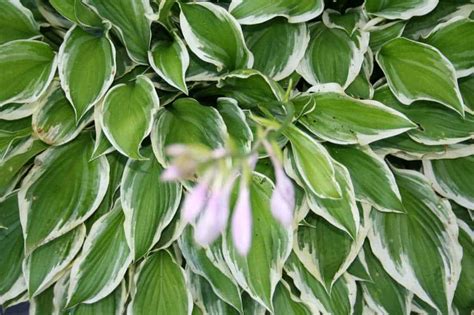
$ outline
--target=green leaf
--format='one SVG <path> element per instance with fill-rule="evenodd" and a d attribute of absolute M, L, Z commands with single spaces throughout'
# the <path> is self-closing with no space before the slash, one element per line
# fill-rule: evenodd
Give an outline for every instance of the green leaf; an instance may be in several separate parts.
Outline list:
<path fill-rule="evenodd" d="M 188 290 L 184 272 L 167 251 L 160 251 L 150 256 L 143 261 L 133 278 L 134 291 L 132 294 L 132 300 L 129 305 L 127 314 L 147 314 L 151 313 L 162 314 L 173 314 L 182 315 L 191 314 L 192 308 L 192 298 Z"/>
<path fill-rule="evenodd" d="M 181 3 L 180 25 L 183 35 L 190 50 L 202 60 L 216 66 L 218 71 L 251 68 L 253 63 L 253 56 L 246 46 L 240 25 L 224 8 L 208 2 Z"/>
<path fill-rule="evenodd" d="M 57 59 L 55 54 L 48 44 L 42 42 L 31 40 L 17 40 L 0 45 L 0 75 L 0 106 L 12 102 L 23 103 L 27 103 L 36 101 L 46 89 L 53 78 L 57 65 Z"/>
<path fill-rule="evenodd" d="M 283 100 L 285 93 L 279 84 L 256 70 L 239 70 L 241 71 L 236 71 L 222 77 L 219 81 L 217 86 L 220 88 L 216 90 L 215 94 L 234 98 L 238 102 L 239 106 L 246 108 L 253 108 L 260 105 L 267 107 L 267 105 L 280 102 Z M 203 92 L 212 94 L 209 90 Z"/>
<path fill-rule="evenodd" d="M 100 28 L 102 25 L 102 21 L 90 8 L 83 4 L 81 0 L 50 0 L 49 2 L 54 8 L 57 11 L 64 17 L 68 19 L 74 23 L 81 25 L 85 27 L 89 27 Z"/>
<path fill-rule="evenodd" d="M 337 181 L 335 167 L 329 154 L 325 148 L 318 142 L 296 127 L 292 126 L 284 131 L 284 133 L 291 143 L 292 155 L 301 180 L 310 191 L 321 198 L 329 198 L 336 199 L 341 198 L 341 189 Z"/>
<path fill-rule="evenodd" d="M 228 231 L 223 240 L 223 251 L 226 262 L 234 278 L 244 290 L 250 294 L 250 296 L 264 306 L 268 310 L 273 313 L 274 307 L 271 301 L 276 287 L 282 276 L 283 265 L 291 251 L 292 241 L 292 235 L 291 231 L 285 228 L 276 221 L 271 214 L 270 203 L 271 194 L 273 190 L 273 184 L 267 177 L 254 173 L 250 186 L 250 195 L 253 221 L 252 228 L 252 245 L 247 256 L 241 256 L 234 247 L 230 231 Z"/>
<path fill-rule="evenodd" d="M 410 120 L 417 124 L 419 128 L 408 130 L 407 134 L 414 140 L 422 144 L 429 145 L 446 145 L 458 143 L 466 140 L 474 138 L 474 116 L 470 114 L 466 113 L 464 118 L 459 116 L 458 114 L 437 103 L 426 101 L 417 101 L 409 106 L 402 105 L 391 92 L 387 85 L 378 88 L 374 96 L 375 99 L 400 112 L 407 116 Z"/>
<path fill-rule="evenodd" d="M 226 303 L 217 296 L 214 292 L 209 282 L 203 277 L 197 274 L 193 273 L 187 268 L 187 278 L 190 283 L 190 289 L 192 293 L 195 302 L 199 308 L 204 310 L 206 314 L 213 315 L 219 315 L 223 314 L 230 315 L 236 315 L 240 313 L 230 305 Z"/>
<path fill-rule="evenodd" d="M 317 85 L 327 83 L 336 83 L 345 88 L 356 78 L 361 68 L 364 59 L 364 55 L 368 47 L 369 37 L 367 32 L 360 32 L 356 35 L 350 36 L 343 30 L 335 28 L 329 28 L 321 22 L 318 22 L 309 26 L 310 40 L 308 48 L 299 66 L 298 71 L 306 81 L 312 85 Z"/>
<path fill-rule="evenodd" d="M 408 20 L 414 16 L 418 16 L 425 15 L 434 9 L 438 5 L 438 0 L 386 0 L 382 1 L 376 0 L 365 0 L 365 8 L 369 14 L 388 19 L 399 19 Z"/>
<path fill-rule="evenodd" d="M 243 28 L 245 39 L 248 47 L 254 56 L 254 61 L 253 68 L 276 80 L 281 80 L 292 74 L 296 69 L 306 50 L 309 40 L 309 35 L 305 24 L 291 24 L 282 18 L 277 18 L 262 24 L 250 26 Z"/>
<path fill-rule="evenodd" d="M 383 265 L 373 254 L 369 246 L 364 246 L 364 248 L 359 255 L 364 258 L 373 281 L 368 281 L 360 282 L 364 293 L 364 298 L 370 307 L 375 310 L 379 314 L 395 314 L 406 315 L 410 314 L 412 294 L 406 289 L 390 277 L 390 275 L 384 270 Z"/>
<path fill-rule="evenodd" d="M 472 184 L 472 179 L 474 175 L 474 155 L 452 159 L 427 160 L 423 160 L 423 169 L 424 173 L 430 181 L 434 189 L 441 195 L 452 200 L 461 205 L 469 209 L 474 209 L 474 188 Z"/>
<path fill-rule="evenodd" d="M 32 131 L 31 122 L 31 118 L 26 118 L 16 121 L 0 120 L 0 159 L 3 159 L 14 147 L 20 143 L 25 139 L 29 137 Z"/>
<path fill-rule="evenodd" d="M 440 24 L 435 28 L 431 32 L 424 40 L 426 43 L 435 47 L 440 50 L 442 54 L 450 60 L 456 70 L 457 77 L 463 77 L 474 73 L 474 47 L 468 43 L 474 42 L 474 21 L 470 19 L 461 17 L 455 17 L 444 23 Z"/>
<path fill-rule="evenodd" d="M 27 284 L 30 297 L 36 296 L 46 289 L 58 279 L 80 250 L 86 235 L 86 227 L 82 224 L 71 231 L 35 249 L 26 259 L 24 265 L 24 273 Z"/>
<path fill-rule="evenodd" d="M 375 52 L 379 50 L 386 43 L 393 39 L 397 38 L 401 36 L 406 26 L 406 22 L 402 21 L 395 21 L 391 22 L 381 25 L 375 26 L 369 29 L 370 31 L 370 40 L 369 44 L 371 49 Z"/>
<path fill-rule="evenodd" d="M 23 250 L 23 240 L 18 208 L 17 193 L 12 193 L 0 202 L 0 234 L 0 250 L 2 254 L 0 257 L 0 270 L 2 270 L 2 277 L 0 277 L 0 304 L 3 304 L 7 301 L 17 296 L 26 289 L 25 282 L 22 272 Z"/>
<path fill-rule="evenodd" d="M 45 144 L 39 140 L 30 137 L 16 146 L 2 159 L 0 159 L 0 172 L 2 175 L 0 178 L 0 199 L 8 193 L 12 191 L 23 174 L 24 174 L 25 166 L 32 158 L 47 148 Z"/>
<path fill-rule="evenodd" d="M 308 307 L 303 304 L 300 299 L 293 294 L 289 285 L 283 279 L 278 285 L 275 291 L 273 299 L 273 304 L 275 308 L 275 315 L 310 315 L 311 313 Z"/>
<path fill-rule="evenodd" d="M 149 78 L 143 75 L 138 75 L 135 81 L 118 84 L 108 91 L 104 99 L 100 117 L 104 132 L 108 139 L 119 152 L 133 159 L 143 159 L 139 151 L 143 139 L 149 135 L 152 127 L 154 117 L 159 107 L 159 100 L 153 84 Z"/>
<path fill-rule="evenodd" d="M 390 88 L 399 101 L 407 106 L 417 100 L 425 100 L 437 102 L 454 110 L 462 115 L 464 114 L 464 107 L 462 99 L 456 79 L 455 70 L 453 66 L 446 57 L 441 54 L 438 50 L 429 45 L 402 38 L 397 38 L 385 44 L 376 55 L 376 59 L 386 76 Z M 419 80 L 419 75 L 423 75 L 423 80 Z"/>
<path fill-rule="evenodd" d="M 472 114 L 474 114 L 474 74 L 471 75 L 464 78 L 462 78 L 458 81 L 460 90 L 464 101 L 465 106 L 465 110 L 471 113 Z"/>
<path fill-rule="evenodd" d="M 234 17 L 242 24 L 259 24 L 275 17 L 280 16 L 287 18 L 289 23 L 299 23 L 308 21 L 314 19 L 322 13 L 324 6 L 324 2 L 320 0 L 305 0 L 301 1 L 295 0 L 284 0 L 276 3 L 270 0 L 232 0 L 229 10 Z"/>
<path fill-rule="evenodd" d="M 141 161 L 129 160 L 125 168 L 121 183 L 121 200 L 125 215 L 125 222 L 124 227 L 127 240 L 135 261 L 144 256 L 158 241 L 164 229 L 172 220 L 177 210 L 181 200 L 181 195 L 182 189 L 179 183 L 160 182 L 160 177 L 163 169 L 154 156 L 151 147 L 148 147 L 141 152 L 147 160 Z"/>
<path fill-rule="evenodd" d="M 379 102 L 371 100 L 359 100 L 337 92 L 325 92 L 313 94 L 317 105 L 314 110 L 301 118 L 300 121 L 307 129 L 317 136 L 328 141 L 339 144 L 367 144 L 385 138 L 397 135 L 416 127 L 407 117 L 399 112 L 388 107 Z"/>
<path fill-rule="evenodd" d="M 112 84 L 116 70 L 115 57 L 116 54 L 114 46 L 109 38 L 107 33 L 100 35 L 89 33 L 76 26 L 71 28 L 66 35 L 59 51 L 59 73 L 62 88 L 73 107 L 77 120 L 81 119 L 89 109 L 97 103 L 105 94 Z"/>
<path fill-rule="evenodd" d="M 211 107 L 204 106 L 195 100 L 190 98 L 180 98 L 171 105 L 159 111 L 151 136 L 154 152 L 158 160 L 162 165 L 166 165 L 166 158 L 165 149 L 168 145 L 175 144 L 195 144 L 202 145 L 210 149 L 215 149 L 223 146 L 227 135 L 227 131 L 225 123 L 218 111 Z M 186 130 L 185 134 L 182 130 Z"/>
<path fill-rule="evenodd" d="M 165 81 L 172 86 L 187 94 L 188 94 L 188 89 L 185 80 L 185 74 L 190 62 L 188 51 L 184 43 L 178 35 L 174 34 L 171 41 L 167 41 L 163 40 L 156 42 L 152 48 L 148 53 L 148 57 L 153 70 Z"/>
<path fill-rule="evenodd" d="M 40 36 L 39 30 L 39 26 L 35 20 L 32 13 L 18 0 L 5 0 L 0 3 L 0 45 L 7 42 L 20 39 L 28 39 Z"/>
<path fill-rule="evenodd" d="M 239 150 L 246 153 L 250 152 L 251 147 L 251 143 L 253 140 L 253 136 L 252 131 L 247 123 L 245 114 L 239 107 L 237 102 L 233 99 L 229 98 L 218 98 L 216 108 L 219 112 L 226 125 L 229 135 L 232 140 L 236 150 Z"/>
<path fill-rule="evenodd" d="M 358 7 L 354 8 L 349 8 L 342 14 L 341 12 L 331 9 L 326 9 L 323 14 L 322 19 L 323 22 L 327 27 L 340 29 L 345 31 L 352 36 L 356 30 L 363 27 L 367 22 L 368 18 L 364 10 L 362 10 L 362 7 Z"/>
<path fill-rule="evenodd" d="M 106 214 L 94 223 L 86 239 L 80 256 L 75 260 L 71 270 L 71 278 L 67 298 L 67 304 L 69 308 L 82 302 L 90 304 L 99 301 L 108 295 L 119 285 L 127 270 L 132 260 L 131 253 L 126 241 L 124 227 L 123 229 L 124 215 L 121 206 L 117 203 L 114 209 L 110 212 Z"/>
<path fill-rule="evenodd" d="M 151 20 L 153 15 L 153 11 L 150 5 L 149 1 L 142 0 L 138 1 L 130 0 L 119 0 L 111 2 L 107 0 L 83 0 L 84 3 L 89 6 L 100 16 L 111 23 L 114 27 L 115 32 L 124 44 L 131 59 L 140 64 L 148 64 L 147 54 L 151 39 Z"/>
<path fill-rule="evenodd" d="M 461 270 L 462 249 L 458 241 L 458 228 L 455 217 L 447 200 L 439 198 L 432 189 L 430 183 L 418 172 L 406 170 L 394 170 L 406 214 L 386 213 L 373 211 L 371 216 L 373 228 L 368 235 L 373 253 L 383 263 L 383 267 L 388 274 L 398 282 L 441 313 L 447 314 L 451 308 L 452 301 Z"/>
<path fill-rule="evenodd" d="M 315 278 L 310 273 L 299 260 L 295 254 L 291 254 L 288 259 L 285 265 L 285 270 L 292 279 L 296 287 L 300 292 L 300 298 L 310 309 L 312 314 L 317 314 L 321 313 L 325 314 L 344 315 L 353 313 L 356 296 L 356 282 L 349 276 L 340 277 L 334 284 L 330 292 L 327 292 L 323 285 Z"/>
<path fill-rule="evenodd" d="M 319 197 L 311 193 L 307 193 L 307 201 L 311 210 L 315 213 L 326 219 L 328 222 L 347 234 L 351 238 L 355 240 L 359 234 L 360 222 L 359 212 L 356 203 L 354 190 L 348 170 L 342 165 L 337 162 L 333 161 L 335 168 L 335 176 L 337 183 L 341 190 L 341 197 L 338 199 L 328 199 Z"/>
<path fill-rule="evenodd" d="M 54 297 L 54 286 L 51 286 L 43 292 L 37 296 L 31 299 L 30 302 L 29 314 L 35 315 L 52 314 L 53 314 L 54 310 L 54 305 L 53 301 Z"/>
<path fill-rule="evenodd" d="M 293 250 L 307 270 L 320 282 L 321 282 L 327 291 L 330 292 L 334 284 L 345 272 L 357 256 L 367 234 L 367 228 L 362 229 L 353 239 L 346 233 L 337 228 L 327 221 L 315 215 L 310 214 L 305 218 L 305 222 L 299 226 L 295 234 L 296 239 L 293 246 Z"/>
<path fill-rule="evenodd" d="M 326 144 L 326 147 L 334 159 L 346 167 L 349 173 L 354 187 L 356 199 L 360 201 L 364 201 L 371 204 L 381 211 L 396 212 L 404 212 L 400 194 L 394 176 L 385 161 L 377 155 L 368 147 L 339 146 Z"/>
<path fill-rule="evenodd" d="M 89 158 L 92 151 L 92 143 L 90 134 L 86 133 L 64 146 L 48 149 L 36 158 L 35 164 L 23 181 L 18 196 L 22 224 L 25 240 L 25 252 L 28 253 L 37 247 L 66 233 L 82 223 L 97 209 L 105 194 L 109 179 L 109 165 L 104 157 L 89 162 Z"/>
<path fill-rule="evenodd" d="M 18 103 L 6 104 L 1 107 L 0 108 L 0 120 L 18 120 L 32 115 L 33 112 L 36 105 L 34 101 L 33 103 L 29 103 L 25 104 Z"/>
<path fill-rule="evenodd" d="M 186 260 L 187 264 L 193 273 L 200 275 L 206 279 L 217 297 L 218 297 L 230 305 L 236 310 L 241 311 L 242 309 L 242 304 L 239 287 L 231 276 L 230 272 L 226 266 L 220 265 L 216 266 L 213 260 L 208 257 L 206 253 L 206 249 L 199 246 L 194 240 L 191 226 L 188 225 L 179 239 L 178 242 L 182 254 Z M 217 244 L 212 244 L 211 247 L 218 246 Z"/>
<path fill-rule="evenodd" d="M 86 113 L 81 120 L 76 123 L 75 111 L 62 90 L 58 88 L 59 84 L 53 83 L 49 90 L 38 102 L 37 107 L 34 112 L 32 118 L 32 125 L 35 135 L 44 142 L 50 145 L 62 145 L 74 139 L 91 120 L 92 113 Z"/>
<path fill-rule="evenodd" d="M 474 304 L 474 297 L 471 293 L 474 286 L 474 235 L 472 230 L 462 221 L 458 220 L 459 230 L 459 241 L 463 248 L 462 269 L 461 274 L 455 294 L 453 304 L 459 310 L 460 314 L 467 314 L 471 311 Z"/>

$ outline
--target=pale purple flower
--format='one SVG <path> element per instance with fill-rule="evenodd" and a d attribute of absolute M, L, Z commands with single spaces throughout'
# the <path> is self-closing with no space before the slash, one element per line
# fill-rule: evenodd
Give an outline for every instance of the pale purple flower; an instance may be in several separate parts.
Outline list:
<path fill-rule="evenodd" d="M 175 165 L 172 165 L 170 166 L 164 170 L 160 177 L 161 180 L 164 181 L 176 181 L 182 179 L 183 175 L 183 173 L 179 167 Z"/>
<path fill-rule="evenodd" d="M 275 165 L 275 169 L 276 185 L 271 198 L 271 210 L 274 217 L 283 225 L 287 227 L 291 226 L 293 219 L 293 212 L 295 205 L 295 194 L 293 185 L 291 181 L 280 166 Z"/>
<path fill-rule="evenodd" d="M 287 227 L 291 226 L 293 219 L 293 212 L 295 205 L 295 194 L 293 185 L 291 181 L 285 173 L 283 169 L 281 161 L 277 157 L 270 143 L 264 141 L 264 145 L 274 166 L 276 184 L 271 199 L 271 210 L 274 217 L 283 225 Z"/>
<path fill-rule="evenodd" d="M 234 210 L 231 223 L 232 231 L 232 236 L 233 242 L 238 252 L 243 256 L 247 255 L 251 245 L 252 234 L 252 217 L 251 208 L 250 193 L 248 185 L 242 180 L 240 184 L 239 193 L 237 201 Z"/>
<path fill-rule="evenodd" d="M 202 181 L 190 190 L 185 199 L 183 205 L 182 212 L 182 216 L 185 222 L 188 223 L 194 220 L 204 207 L 208 200 L 209 191 L 209 187 L 207 181 Z"/>
<path fill-rule="evenodd" d="M 206 246 L 213 242 L 224 230 L 227 224 L 229 209 L 229 203 L 230 195 L 234 182 L 234 178 L 232 178 L 226 182 L 223 187 L 212 192 L 206 207 L 197 222 L 194 235 L 197 242 L 202 246 Z"/>

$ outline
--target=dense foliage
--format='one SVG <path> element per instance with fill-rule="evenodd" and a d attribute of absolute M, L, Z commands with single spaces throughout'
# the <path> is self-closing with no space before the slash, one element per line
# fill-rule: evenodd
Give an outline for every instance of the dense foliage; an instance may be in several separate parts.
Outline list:
<path fill-rule="evenodd" d="M 474 307 L 474 20 L 472 0 L 277 0 L 188 1 L 161 0 L 0 0 L 0 303 L 5 308 L 29 300 L 31 314 L 248 314 L 470 314 Z"/>

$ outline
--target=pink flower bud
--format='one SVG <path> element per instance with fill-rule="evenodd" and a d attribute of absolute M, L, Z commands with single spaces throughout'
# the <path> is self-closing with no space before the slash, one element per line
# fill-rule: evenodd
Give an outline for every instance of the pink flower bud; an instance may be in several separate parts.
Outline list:
<path fill-rule="evenodd" d="M 207 182 L 200 182 L 189 192 L 185 199 L 182 210 L 182 216 L 185 222 L 188 223 L 194 220 L 201 211 L 206 204 L 208 200 L 209 188 Z"/>
<path fill-rule="evenodd" d="M 287 227 L 291 226 L 293 219 L 293 212 L 295 205 L 295 194 L 293 185 L 291 181 L 280 166 L 275 168 L 276 185 L 271 198 L 271 210 L 274 217 L 283 225 Z"/>
<path fill-rule="evenodd" d="M 171 166 L 164 170 L 160 177 L 161 180 L 164 181 L 176 181 L 182 179 L 183 174 L 181 170 L 176 166 L 175 165 L 171 165 Z"/>
<path fill-rule="evenodd" d="M 252 233 L 252 220 L 251 207 L 250 194 L 249 187 L 242 181 L 240 185 L 239 194 L 234 211 L 231 224 L 232 230 L 232 236 L 233 242 L 239 254 L 243 255 L 247 255 L 251 245 Z"/>

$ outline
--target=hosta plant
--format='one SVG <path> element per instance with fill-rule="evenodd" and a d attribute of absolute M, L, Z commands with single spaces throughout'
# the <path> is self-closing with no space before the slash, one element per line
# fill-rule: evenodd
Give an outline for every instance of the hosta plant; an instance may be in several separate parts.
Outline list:
<path fill-rule="evenodd" d="M 171 314 L 175 315 L 200 314 L 470 314 L 474 307 L 474 41 L 473 0 L 276 0 L 188 1 L 182 0 L 0 0 L 0 303 L 4 309 L 28 301 L 31 314 Z"/>

